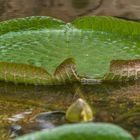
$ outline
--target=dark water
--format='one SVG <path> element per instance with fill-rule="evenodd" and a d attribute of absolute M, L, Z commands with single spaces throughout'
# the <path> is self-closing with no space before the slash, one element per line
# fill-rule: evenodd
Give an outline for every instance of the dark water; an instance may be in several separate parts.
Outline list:
<path fill-rule="evenodd" d="M 11 83 L 2 83 L 1 81 L 0 86 L 0 135 L 1 139 L 10 139 L 16 136 L 21 135 L 32 132 L 49 127 L 51 127 L 54 122 L 50 121 L 46 125 L 36 122 L 35 116 L 41 112 L 56 111 L 66 111 L 69 105 L 79 98 L 82 98 L 88 102 L 91 106 L 93 110 L 94 114 L 94 122 L 109 122 L 117 124 L 121 126 L 131 132 L 135 136 L 140 135 L 140 82 L 132 83 L 108 83 L 92 85 L 80 85 L 76 83 L 72 85 L 60 86 L 35 86 L 15 85 Z M 58 117 L 57 121 L 61 122 Z M 58 124 L 61 125 L 61 123 Z"/>

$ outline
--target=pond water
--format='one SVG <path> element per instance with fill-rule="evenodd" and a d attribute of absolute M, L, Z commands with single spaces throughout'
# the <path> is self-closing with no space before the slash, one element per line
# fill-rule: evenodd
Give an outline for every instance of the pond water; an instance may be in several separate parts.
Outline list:
<path fill-rule="evenodd" d="M 106 83 L 91 85 L 82 85 L 75 83 L 71 85 L 59 86 L 47 86 L 17 85 L 10 83 L 5 83 L 1 82 L 0 85 L 0 133 L 1 139 L 11 139 L 17 136 L 29 133 L 49 127 L 50 127 L 52 122 L 49 123 L 49 126 L 44 126 L 44 124 L 38 124 L 35 119 L 35 116 L 41 112 L 56 111 L 65 111 L 76 99 L 81 98 L 85 100 L 89 103 L 93 110 L 94 114 L 94 122 L 109 122 L 117 124 L 121 126 L 131 132 L 134 136 L 138 136 L 140 133 L 140 82 L 130 83 Z"/>

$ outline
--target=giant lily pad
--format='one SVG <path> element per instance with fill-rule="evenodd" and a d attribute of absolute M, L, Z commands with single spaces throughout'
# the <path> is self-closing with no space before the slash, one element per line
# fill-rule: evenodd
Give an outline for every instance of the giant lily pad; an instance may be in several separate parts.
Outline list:
<path fill-rule="evenodd" d="M 40 140 L 44 140 L 46 139 L 53 140 L 88 140 L 86 139 L 91 140 L 134 140 L 132 136 L 126 131 L 119 127 L 118 126 L 106 123 L 96 123 L 94 124 L 90 123 L 86 123 L 84 124 L 80 124 L 66 125 L 59 127 L 51 129 L 46 132 L 46 131 L 39 132 L 28 135 L 26 135 L 22 137 L 17 138 L 17 140 L 34 140 L 32 139 Z"/>
<path fill-rule="evenodd" d="M 63 21 L 48 17 L 32 17 L 22 18 L 5 21 L 0 23 L 0 61 L 26 64 L 30 64 L 41 67 L 47 70 L 50 74 L 58 75 L 60 78 L 60 74 L 54 72 L 57 66 L 61 63 L 68 58 L 74 58 L 76 63 L 77 69 L 79 75 L 88 76 L 92 78 L 101 77 L 109 71 L 109 65 L 111 60 L 116 60 L 127 59 L 125 60 L 134 59 L 138 59 L 140 56 L 140 42 L 139 38 L 140 34 L 140 23 L 133 22 L 115 18 L 111 17 L 98 17 L 83 17 L 75 20 L 71 23 L 64 23 Z M 62 67 L 61 70 L 56 70 L 57 72 L 62 71 Z"/>

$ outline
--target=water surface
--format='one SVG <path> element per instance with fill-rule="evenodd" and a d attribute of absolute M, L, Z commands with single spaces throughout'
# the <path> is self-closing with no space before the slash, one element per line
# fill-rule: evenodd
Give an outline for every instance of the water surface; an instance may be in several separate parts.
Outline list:
<path fill-rule="evenodd" d="M 43 124 L 39 124 L 35 121 L 35 117 L 38 113 L 42 112 L 55 111 L 66 111 L 70 104 L 74 102 L 77 98 L 82 98 L 88 102 L 91 106 L 93 110 L 95 117 L 94 122 L 109 122 L 117 124 L 121 126 L 131 132 L 135 136 L 140 134 L 140 93 L 140 82 L 134 83 L 130 83 L 126 84 L 122 83 L 121 84 L 115 83 L 112 84 L 108 83 L 92 85 L 80 85 L 76 83 L 71 85 L 61 86 L 35 86 L 15 85 L 11 83 L 5 83 L 1 82 L 0 85 L 0 134 L 3 139 L 9 139 L 21 135 L 33 132 L 44 128 Z M 20 131 L 15 132 L 15 128 Z"/>

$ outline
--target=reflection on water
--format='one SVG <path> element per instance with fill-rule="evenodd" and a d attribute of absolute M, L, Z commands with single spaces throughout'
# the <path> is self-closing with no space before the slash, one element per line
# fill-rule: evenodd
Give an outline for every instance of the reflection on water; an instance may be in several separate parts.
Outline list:
<path fill-rule="evenodd" d="M 39 129 L 44 129 L 45 126 L 41 126 L 35 121 L 35 117 L 38 113 L 42 112 L 53 111 L 66 111 L 66 110 L 70 104 L 80 97 L 87 101 L 91 106 L 95 115 L 95 121 L 102 122 L 110 122 L 118 124 L 130 131 L 133 135 L 137 136 L 140 132 L 140 90 L 140 83 L 119 84 L 117 83 L 112 84 L 108 83 L 92 85 L 80 85 L 76 84 L 63 86 L 35 86 L 15 85 L 11 83 L 0 83 L 0 132 L 1 136 L 5 137 L 9 137 L 9 136 L 13 137 L 12 129 L 14 124 L 14 130 L 16 126 L 18 130 L 19 129 L 23 129 L 25 133 L 29 133 Z"/>

